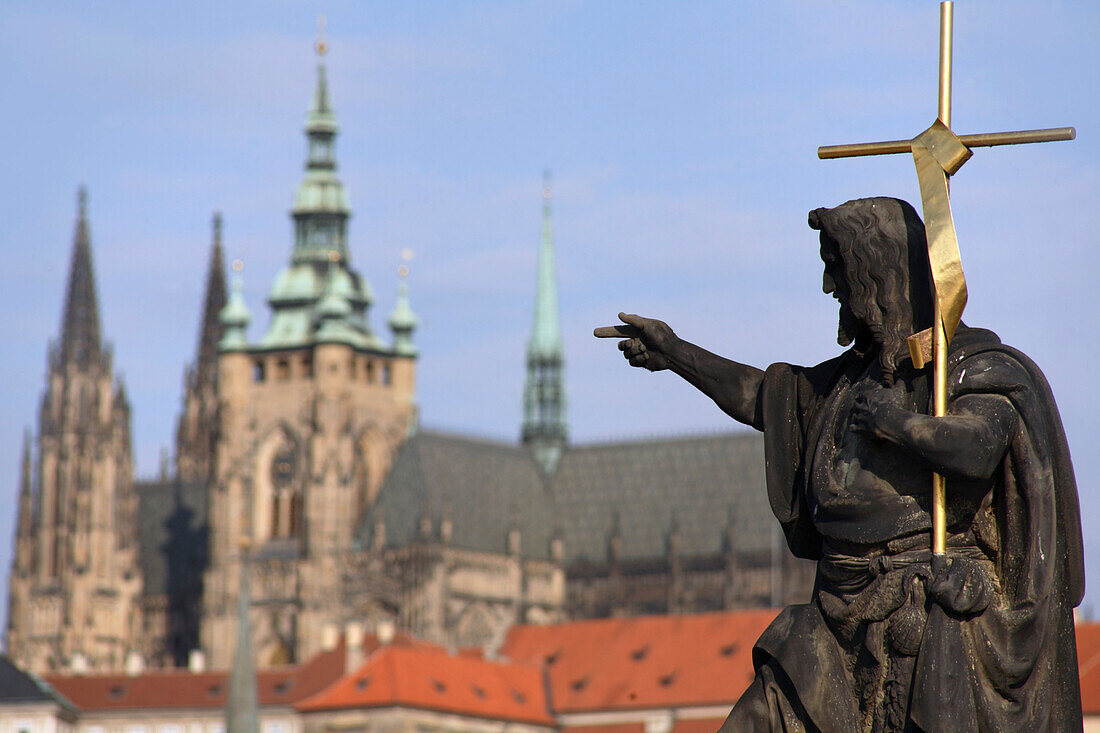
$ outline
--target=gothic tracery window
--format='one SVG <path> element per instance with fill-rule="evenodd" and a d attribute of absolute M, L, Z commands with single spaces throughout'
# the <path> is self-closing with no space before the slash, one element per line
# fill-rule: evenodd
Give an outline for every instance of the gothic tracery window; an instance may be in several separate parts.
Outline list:
<path fill-rule="evenodd" d="M 302 499 L 300 483 L 297 479 L 298 472 L 296 451 L 292 445 L 283 446 L 276 454 L 271 465 L 272 504 L 271 511 L 271 528 L 270 535 L 272 539 L 291 538 L 299 537 L 301 532 Z"/>

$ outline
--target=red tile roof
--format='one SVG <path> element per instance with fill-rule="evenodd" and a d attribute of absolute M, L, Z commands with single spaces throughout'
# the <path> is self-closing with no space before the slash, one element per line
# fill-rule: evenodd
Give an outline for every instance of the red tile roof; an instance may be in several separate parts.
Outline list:
<path fill-rule="evenodd" d="M 752 679 L 751 647 L 775 615 L 775 611 L 739 611 L 680 616 L 659 616 L 581 621 L 540 626 L 513 627 L 501 651 L 509 661 L 488 661 L 477 650 L 463 649 L 451 655 L 442 648 L 400 632 L 389 646 L 381 646 L 372 634 L 364 639 L 365 664 L 345 677 L 345 649 L 343 641 L 333 650 L 319 654 L 303 665 L 263 670 L 257 676 L 259 703 L 266 706 L 291 705 L 304 712 L 333 709 L 402 706 L 494 719 L 554 726 L 541 667 L 545 670 L 555 714 L 733 704 Z M 87 711 L 148 708 L 217 708 L 225 705 L 229 676 L 223 671 L 192 673 L 186 670 L 153 670 L 142 674 L 52 675 L 45 679 L 79 708 Z M 1087 622 L 1075 626 L 1083 710 L 1086 715 L 1100 715 L 1100 623 Z M 642 733 L 642 722 L 565 727 L 565 733 Z M 718 729 L 721 719 L 677 719 L 671 733 L 704 733 Z"/>
<path fill-rule="evenodd" d="M 541 626 L 516 626 L 510 631 L 501 652 L 514 661 L 546 665 L 555 713 L 728 704 L 732 706 L 753 679 L 750 649 L 777 613 L 773 610 L 725 612 L 678 616 L 657 616 L 581 621 Z"/>
<path fill-rule="evenodd" d="M 1086 622 L 1075 626 L 1079 674 L 1083 714 L 1088 715 L 1100 714 L 1100 623 Z"/>
<path fill-rule="evenodd" d="M 304 713 L 348 708 L 401 707 L 425 709 L 481 718 L 557 726 L 548 709 L 542 672 L 537 665 L 489 661 L 468 651 L 454 655 L 442 649 L 424 645 L 419 647 L 387 646 L 375 651 L 359 669 L 343 678 L 319 694 L 297 704 L 295 708 Z"/>
<path fill-rule="evenodd" d="M 46 680 L 82 710 L 102 710 L 152 708 L 214 708 L 224 706 L 228 692 L 229 676 L 227 671 L 214 671 L 195 673 L 185 669 L 148 670 L 136 676 L 121 673 L 47 676 Z M 335 649 L 317 654 L 304 664 L 261 670 L 257 671 L 257 694 L 260 705 L 289 705 L 316 694 L 344 675 L 345 647 L 342 639 Z M 373 635 L 365 635 L 364 652 L 369 653 L 380 646 Z M 404 634 L 398 634 L 394 644 L 425 645 Z"/>

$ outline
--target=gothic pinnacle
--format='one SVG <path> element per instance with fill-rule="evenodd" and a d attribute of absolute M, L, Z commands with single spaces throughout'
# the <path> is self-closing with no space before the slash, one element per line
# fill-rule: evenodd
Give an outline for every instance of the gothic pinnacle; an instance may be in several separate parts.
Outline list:
<path fill-rule="evenodd" d="M 82 185 L 78 191 L 78 210 L 61 333 L 60 358 L 63 363 L 74 363 L 83 368 L 100 361 L 102 354 L 99 317 L 87 215 L 87 189 Z"/>
<path fill-rule="evenodd" d="M 200 381 L 212 382 L 216 380 L 218 344 L 222 334 L 222 329 L 218 319 L 219 314 L 226 304 L 227 300 L 222 241 L 223 223 L 221 212 L 214 212 L 212 220 L 212 240 L 206 282 L 202 319 L 200 326 L 197 360 L 195 366 L 197 376 Z"/>

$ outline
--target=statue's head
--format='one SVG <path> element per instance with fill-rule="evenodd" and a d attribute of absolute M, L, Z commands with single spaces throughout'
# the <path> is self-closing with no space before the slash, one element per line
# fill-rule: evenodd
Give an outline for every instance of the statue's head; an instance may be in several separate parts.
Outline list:
<path fill-rule="evenodd" d="M 905 338 L 929 326 L 932 320 L 932 290 L 924 225 L 911 205 L 899 199 L 878 197 L 852 200 L 833 208 L 820 208 L 809 212 L 809 226 L 820 231 L 821 256 L 825 266 L 823 290 L 834 295 L 840 303 L 838 342 L 842 347 L 854 343 L 862 347 L 881 346 L 880 360 L 885 374 L 893 374 L 899 355 L 906 353 Z"/>

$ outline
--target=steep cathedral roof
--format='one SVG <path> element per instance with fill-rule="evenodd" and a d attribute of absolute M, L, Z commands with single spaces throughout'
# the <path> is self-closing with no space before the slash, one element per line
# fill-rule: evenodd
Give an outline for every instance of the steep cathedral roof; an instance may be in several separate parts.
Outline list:
<path fill-rule="evenodd" d="M 423 517 L 431 518 L 432 539 L 438 539 L 442 521 L 450 520 L 452 546 L 483 551 L 504 552 L 509 528 L 520 529 L 523 556 L 549 558 L 551 539 L 561 537 L 565 562 L 605 561 L 611 536 L 619 532 L 619 560 L 665 557 L 670 531 L 679 534 L 679 552 L 685 556 L 721 554 L 728 541 L 741 552 L 768 552 L 775 526 L 764 490 L 762 439 L 757 433 L 741 432 L 707 436 L 658 439 L 566 447 L 554 475 L 545 476 L 525 446 L 424 431 L 407 440 L 360 529 L 361 541 L 369 547 L 379 523 L 384 524 L 386 545 L 398 547 L 417 541 Z"/>

